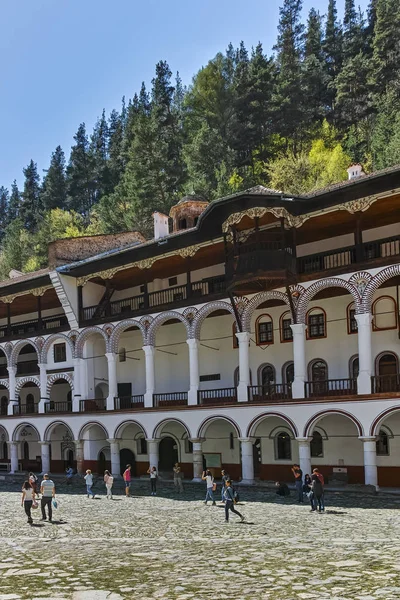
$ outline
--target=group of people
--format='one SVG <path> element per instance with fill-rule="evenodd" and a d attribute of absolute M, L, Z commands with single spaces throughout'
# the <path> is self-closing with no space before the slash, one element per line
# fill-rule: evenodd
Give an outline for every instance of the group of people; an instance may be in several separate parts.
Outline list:
<path fill-rule="evenodd" d="M 33 522 L 31 511 L 39 506 L 37 501 L 41 495 L 41 504 L 42 521 L 47 521 L 46 510 L 47 506 L 48 520 L 52 523 L 52 509 L 54 504 L 56 507 L 55 492 L 55 487 L 54 483 L 50 478 L 48 474 L 43 474 L 43 479 L 40 485 L 39 492 L 37 488 L 37 477 L 32 473 L 29 474 L 29 479 L 24 482 L 22 489 L 21 505 L 23 506 L 28 519 L 28 523 L 32 526 Z"/>
<path fill-rule="evenodd" d="M 294 464 L 291 469 L 294 477 L 298 503 L 304 503 L 304 495 L 308 498 L 311 508 L 311 512 L 324 512 L 325 508 L 324 499 L 324 486 L 325 484 L 323 475 L 319 472 L 318 468 L 314 468 L 311 475 L 307 474 L 303 477 L 303 473 L 298 464 Z M 277 491 L 276 494 L 282 497 L 290 496 L 290 491 L 287 485 L 281 482 L 276 482 Z"/>
<path fill-rule="evenodd" d="M 221 502 L 225 504 L 225 521 L 229 523 L 229 513 L 231 512 L 239 516 L 242 522 L 246 519 L 240 512 L 235 509 L 235 504 L 239 501 L 239 496 L 232 486 L 232 482 L 230 476 L 222 469 L 221 474 L 222 487 L 221 485 Z M 208 469 L 202 472 L 202 480 L 206 482 L 206 494 L 204 504 L 207 505 L 209 499 L 214 507 L 216 504 L 214 493 L 217 489 L 217 485 L 214 479 L 212 472 Z"/>

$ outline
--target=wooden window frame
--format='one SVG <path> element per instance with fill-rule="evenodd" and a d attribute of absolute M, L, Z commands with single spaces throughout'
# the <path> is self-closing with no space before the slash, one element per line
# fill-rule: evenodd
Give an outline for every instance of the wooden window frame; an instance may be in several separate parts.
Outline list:
<path fill-rule="evenodd" d="M 294 368 L 294 361 L 292 360 L 288 361 L 286 361 L 282 366 L 282 383 L 285 384 L 290 385 L 294 382 L 291 382 L 291 384 L 288 383 L 287 378 L 287 374 L 286 372 L 288 367 L 292 364 Z"/>
<path fill-rule="evenodd" d="M 372 322 L 372 331 L 384 331 L 397 329 L 398 325 L 398 309 L 396 301 L 393 297 L 388 295 L 384 295 L 374 300 L 371 309 L 371 313 L 373 317 Z M 376 326 L 375 321 L 375 305 L 383 299 L 389 299 L 393 302 L 394 306 L 395 324 L 394 326 L 381 328 Z"/>
<path fill-rule="evenodd" d="M 379 377 L 380 376 L 379 369 L 380 360 L 386 355 L 392 355 L 395 359 L 396 361 L 397 373 L 400 373 L 399 360 L 397 353 L 391 350 L 381 351 L 375 358 L 374 367 L 375 375 Z"/>
<path fill-rule="evenodd" d="M 54 363 L 59 363 L 66 362 L 67 360 L 67 355 L 66 344 L 65 342 L 61 342 L 59 343 L 55 343 L 53 346 L 53 355 Z M 61 353 L 63 354 L 64 358 L 60 359 L 62 360 L 57 360 L 56 357 L 56 348 L 61 350 L 62 346 L 63 348 Z"/>
<path fill-rule="evenodd" d="M 233 338 L 232 341 L 233 345 L 233 349 L 238 349 L 239 347 L 239 341 L 237 337 L 236 338 L 236 333 L 239 333 L 236 322 L 233 322 L 232 327 L 232 334 Z"/>
<path fill-rule="evenodd" d="M 274 344 L 274 328 L 272 316 L 267 313 L 262 313 L 256 320 L 255 326 L 256 332 L 256 345 L 259 346 L 268 346 Z M 261 342 L 260 339 L 259 330 L 260 320 L 265 317 L 269 317 L 269 321 L 265 321 L 266 323 L 270 322 L 272 327 L 272 339 L 271 341 Z"/>
<path fill-rule="evenodd" d="M 346 310 L 347 324 L 347 331 L 348 335 L 358 334 L 358 325 L 356 320 L 357 329 L 354 331 L 352 331 L 351 326 L 351 313 L 354 309 L 354 313 L 356 314 L 355 308 L 355 304 L 356 303 L 352 302 L 347 306 Z"/>
<path fill-rule="evenodd" d="M 284 331 L 283 326 L 283 321 L 290 320 L 290 323 L 292 320 L 290 312 L 291 311 L 285 311 L 280 317 L 279 323 L 280 337 L 280 342 L 283 343 L 292 343 L 293 341 L 293 332 L 291 329 L 292 334 L 292 338 L 288 340 L 284 339 L 283 332 Z M 288 314 L 289 315 L 289 319 L 285 318 Z"/>
<path fill-rule="evenodd" d="M 313 367 L 316 363 L 321 362 L 323 362 L 326 366 L 326 372 L 327 376 L 325 380 L 324 381 L 330 380 L 329 379 L 329 367 L 327 361 L 321 358 L 316 358 L 311 360 L 308 364 L 308 370 L 307 368 L 308 376 L 308 381 L 312 383 L 314 382 L 312 375 L 313 373 Z"/>
<path fill-rule="evenodd" d="M 306 326 L 307 324 L 306 333 L 306 339 L 309 340 L 318 340 L 327 338 L 327 321 L 326 312 L 323 308 L 319 307 L 314 307 L 310 309 L 309 309 L 306 315 Z M 318 311 L 323 314 L 324 320 L 324 335 L 320 336 L 311 336 L 310 334 L 310 330 L 309 323 L 310 313 L 314 312 Z"/>

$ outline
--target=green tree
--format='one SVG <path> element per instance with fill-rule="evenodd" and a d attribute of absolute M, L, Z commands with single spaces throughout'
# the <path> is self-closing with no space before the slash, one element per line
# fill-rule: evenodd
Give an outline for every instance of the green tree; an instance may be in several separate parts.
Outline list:
<path fill-rule="evenodd" d="M 380 94 L 389 88 L 393 82 L 399 79 L 400 45 L 400 5 L 398 0 L 378 0 L 376 7 L 376 19 L 374 32 L 373 45 L 372 74 L 371 82 L 377 94 Z"/>
<path fill-rule="evenodd" d="M 0 257 L 0 275 L 1 279 L 8 279 L 9 273 L 12 269 L 22 270 L 23 266 L 32 254 L 32 243 L 33 237 L 26 228 L 24 222 L 19 218 L 15 218 L 8 226 L 5 231 Z"/>
<path fill-rule="evenodd" d="M 65 156 L 61 146 L 57 146 L 51 157 L 50 165 L 43 180 L 41 192 L 41 202 L 45 210 L 56 208 L 60 208 L 62 209 L 66 207 L 67 199 L 66 177 L 65 166 Z"/>
<path fill-rule="evenodd" d="M 345 9 L 343 23 L 343 60 L 346 62 L 352 59 L 360 53 L 364 51 L 364 22 L 362 13 L 356 10 L 355 4 L 355 0 L 345 0 Z"/>
<path fill-rule="evenodd" d="M 74 137 L 75 143 L 71 150 L 70 158 L 66 173 L 67 179 L 67 195 L 68 207 L 77 212 L 86 218 L 88 218 L 89 213 L 96 200 L 96 183 L 94 173 L 93 157 L 90 151 L 88 137 L 87 139 L 85 124 L 82 123 Z"/>
<path fill-rule="evenodd" d="M 320 15 L 312 8 L 309 13 L 305 45 L 305 56 L 303 64 L 302 86 L 307 101 L 304 109 L 308 126 L 316 129 L 320 124 L 325 115 L 326 106 L 329 101 L 327 94 L 327 88 L 328 80 L 324 64 L 324 58 L 322 48 L 322 21 Z"/>
<path fill-rule="evenodd" d="M 94 197 L 92 202 L 97 203 L 102 196 L 112 191 L 112 186 L 110 180 L 110 176 L 108 160 L 108 145 L 109 137 L 108 126 L 104 108 L 101 117 L 96 121 L 91 138 L 90 147 L 89 151 L 92 165 L 92 174 L 94 187 L 93 192 Z"/>
<path fill-rule="evenodd" d="M 110 114 L 108 125 L 108 154 L 109 160 L 108 164 L 109 180 L 110 188 L 112 192 L 121 179 L 125 167 L 124 154 L 124 118 L 114 109 Z"/>
<path fill-rule="evenodd" d="M 18 188 L 16 180 L 14 180 L 11 186 L 11 192 L 9 201 L 8 206 L 8 221 L 10 222 L 20 215 L 19 214 L 21 203 L 21 195 Z"/>
<path fill-rule="evenodd" d="M 400 94 L 397 86 L 393 86 L 380 98 L 377 107 L 377 114 L 373 131 L 371 147 L 372 152 L 373 168 L 380 169 L 389 167 L 400 162 Z"/>
<path fill-rule="evenodd" d="M 37 165 L 32 159 L 27 167 L 23 169 L 24 177 L 25 175 L 24 188 L 19 213 L 24 225 L 29 232 L 34 232 L 41 215 L 42 209 L 40 198 L 40 178 L 37 171 Z"/>
<path fill-rule="evenodd" d="M 368 60 L 364 54 L 360 53 L 346 63 L 337 79 L 337 112 L 340 122 L 344 126 L 348 126 L 358 123 L 367 116 L 371 108 L 370 93 L 370 87 L 368 83 L 370 72 L 370 65 Z"/>
<path fill-rule="evenodd" d="M 1 185 L 0 190 L 0 241 L 4 235 L 4 231 L 8 224 L 8 213 L 9 197 L 9 193 L 8 189 Z"/>
<path fill-rule="evenodd" d="M 343 60 L 343 39 L 342 30 L 337 18 L 337 13 L 336 0 L 329 0 L 327 17 L 323 44 L 323 48 L 325 63 L 325 67 L 327 78 L 327 103 L 331 113 L 333 112 L 336 93 L 336 79 L 340 72 Z"/>

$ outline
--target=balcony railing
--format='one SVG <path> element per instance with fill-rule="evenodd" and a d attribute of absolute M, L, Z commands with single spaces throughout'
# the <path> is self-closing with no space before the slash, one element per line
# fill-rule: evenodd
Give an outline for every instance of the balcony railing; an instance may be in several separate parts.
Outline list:
<path fill-rule="evenodd" d="M 16 415 L 28 415 L 37 414 L 38 412 L 38 404 L 28 404 L 26 405 L 14 405 L 13 408 L 13 414 Z"/>
<path fill-rule="evenodd" d="M 371 393 L 400 392 L 400 374 L 396 374 L 394 375 L 375 376 L 371 377 Z"/>
<path fill-rule="evenodd" d="M 114 398 L 114 410 L 127 410 L 137 408 L 144 408 L 144 395 L 134 395 L 132 396 L 123 396 Z"/>
<path fill-rule="evenodd" d="M 188 392 L 172 392 L 174 393 L 153 394 L 153 405 L 156 407 L 167 407 L 186 406 L 188 401 Z"/>
<path fill-rule="evenodd" d="M 305 394 L 306 398 L 319 397 L 344 396 L 355 395 L 357 394 L 357 380 L 352 378 L 345 379 L 333 379 L 321 381 L 305 382 Z"/>
<path fill-rule="evenodd" d="M 31 360 L 29 361 L 22 361 L 17 363 L 17 369 L 16 374 L 17 376 L 30 375 L 39 374 L 40 371 L 39 368 L 37 360 Z"/>
<path fill-rule="evenodd" d="M 228 387 L 230 388 L 225 388 L 205 390 L 198 390 L 198 404 L 203 405 L 226 404 L 231 404 L 237 402 L 237 387 Z"/>
<path fill-rule="evenodd" d="M 79 407 L 79 412 L 91 412 L 106 411 L 106 399 L 102 398 L 100 399 L 88 399 L 80 400 Z"/>
<path fill-rule="evenodd" d="M 98 319 L 100 320 L 110 316 L 114 317 L 127 315 L 132 316 L 147 310 L 151 311 L 155 308 L 172 305 L 175 306 L 180 303 L 190 302 L 195 298 L 220 295 L 224 294 L 226 288 L 224 275 L 222 275 L 183 285 L 172 287 L 167 289 L 139 295 L 110 302 L 105 308 L 104 313 Z M 86 307 L 81 310 L 82 321 L 86 322 L 93 319 L 98 305 Z"/>
<path fill-rule="evenodd" d="M 57 402 L 49 401 L 51 402 L 46 402 L 44 406 L 45 413 L 68 413 L 72 412 L 72 401 L 63 401 Z"/>
<path fill-rule="evenodd" d="M 230 252 L 227 256 L 226 271 L 229 279 L 247 277 L 251 274 L 255 274 L 259 272 L 269 272 L 271 273 L 286 270 L 292 273 L 296 273 L 296 260 L 290 247 L 283 247 L 282 242 L 278 241 L 262 241 L 258 242 L 245 243 Z"/>
<path fill-rule="evenodd" d="M 248 398 L 249 402 L 275 402 L 281 400 L 288 400 L 292 398 L 291 384 L 270 384 L 272 385 L 256 386 L 248 386 Z"/>
<path fill-rule="evenodd" d="M 64 315 L 55 315 L 48 317 L 44 317 L 40 319 L 22 321 L 22 322 L 11 324 L 10 326 L 4 325 L 0 327 L 0 338 L 11 337 L 22 337 L 34 334 L 63 329 L 68 326 L 68 318 Z"/>

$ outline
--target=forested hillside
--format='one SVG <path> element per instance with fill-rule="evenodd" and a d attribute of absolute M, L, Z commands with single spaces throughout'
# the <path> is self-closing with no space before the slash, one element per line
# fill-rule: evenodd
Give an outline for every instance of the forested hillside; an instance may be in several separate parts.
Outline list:
<path fill-rule="evenodd" d="M 352 161 L 361 162 L 367 172 L 400 163 L 400 0 L 371 0 L 366 15 L 357 9 L 354 0 L 345 0 L 345 15 L 337 15 L 336 0 L 329 0 L 328 14 L 322 15 L 312 8 L 308 15 L 302 15 L 302 0 L 283 0 L 276 43 L 272 56 L 267 56 L 260 42 L 255 48 L 230 46 L 210 60 L 193 78 L 187 89 L 165 61 L 158 62 L 149 90 L 145 85 L 128 101 L 108 115 L 103 111 L 92 132 L 87 132 L 84 122 L 79 125 L 68 160 L 59 145 L 53 153 L 48 168 L 42 179 L 33 159 L 24 170 L 25 182 L 21 191 L 14 180 L 9 190 L 0 187 L 0 224 L 1 238 L 0 277 L 5 278 L 11 268 L 29 271 L 46 266 L 47 243 L 57 238 L 136 229 L 151 235 L 151 214 L 154 209 L 166 212 L 186 193 L 198 193 L 210 200 L 259 184 L 293 193 L 301 193 L 346 179 L 346 169 Z"/>

